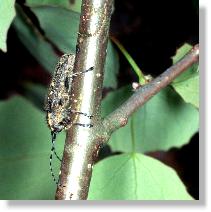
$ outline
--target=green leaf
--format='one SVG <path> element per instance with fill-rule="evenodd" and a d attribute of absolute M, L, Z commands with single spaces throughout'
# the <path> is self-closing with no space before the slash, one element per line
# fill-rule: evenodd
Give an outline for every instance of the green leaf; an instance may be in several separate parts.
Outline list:
<path fill-rule="evenodd" d="M 69 1 L 70 6 L 69 7 L 70 9 L 76 12 L 80 13 L 81 11 L 81 6 L 82 0 L 77 0 L 73 1 Z"/>
<path fill-rule="evenodd" d="M 58 60 L 58 57 L 54 51 L 53 48 L 39 32 L 32 23 L 23 12 L 21 8 L 17 6 L 17 15 L 15 19 L 14 20 L 14 26 L 16 30 L 18 37 L 29 51 L 45 69 L 51 73 L 53 72 L 56 64 Z"/>
<path fill-rule="evenodd" d="M 79 20 L 80 14 L 62 8 L 50 7 L 46 7 L 38 7 L 32 8 L 32 12 L 33 11 L 37 17 L 40 23 L 41 27 L 44 31 L 47 38 L 52 42 L 63 52 L 70 52 L 75 53 L 75 49 L 79 24 Z M 119 66 L 118 55 L 113 47 L 110 42 L 109 42 L 105 68 L 105 74 L 104 87 L 111 87 L 115 88 L 117 85 L 117 81 L 116 76 L 118 72 Z"/>
<path fill-rule="evenodd" d="M 68 0 L 58 0 L 60 1 L 56 0 L 26 0 L 26 5 L 31 7 L 44 6 L 57 6 L 72 10 L 76 12 L 79 12 L 80 14 L 81 8 L 81 0 L 76 0 L 72 1 Z"/>
<path fill-rule="evenodd" d="M 184 57 L 185 53 L 186 54 L 191 50 L 192 46 L 186 43 L 181 47 L 182 48 L 177 49 L 176 55 L 172 57 L 173 63 L 174 64 Z"/>
<path fill-rule="evenodd" d="M 199 75 L 192 77 L 184 81 L 178 82 L 173 82 L 172 85 L 175 89 L 187 103 L 191 103 L 193 105 L 197 108 L 199 108 Z"/>
<path fill-rule="evenodd" d="M 31 8 L 33 12 L 34 12 L 38 19 L 42 29 L 44 30 L 46 37 L 50 39 L 62 52 L 70 52 L 74 53 L 76 44 L 77 36 L 79 25 L 79 20 L 80 14 L 75 12 L 72 12 L 68 10 L 61 8 L 46 6 L 42 6 L 38 7 Z"/>
<path fill-rule="evenodd" d="M 70 2 L 69 0 L 58 0 L 60 1 L 56 0 L 26 0 L 26 5 L 31 7 L 44 6 L 48 5 L 53 6 L 61 6 L 59 7 L 69 8 Z"/>
<path fill-rule="evenodd" d="M 94 166 L 93 173 L 90 186 L 88 199 L 93 200 L 192 200 L 192 198 L 187 192 L 184 185 L 179 178 L 174 170 L 158 161 L 147 156 L 139 154 L 120 154 L 122 155 L 114 156 L 110 157 L 101 161 Z"/>
<path fill-rule="evenodd" d="M 199 66 L 198 64 L 194 64 L 189 68 L 182 74 L 173 81 L 172 85 L 174 88 L 181 96 L 184 100 L 185 102 L 190 103 L 196 107 L 199 108 Z M 174 64 L 178 61 L 188 53 L 192 47 L 192 46 L 188 44 L 184 44 L 181 48 L 178 49 L 176 55 L 172 58 Z"/>
<path fill-rule="evenodd" d="M 7 50 L 6 42 L 7 38 L 7 33 L 10 26 L 14 17 L 15 17 L 15 10 L 14 6 L 15 0 L 0 0 L 0 49 L 2 49 L 5 53 Z"/>
<path fill-rule="evenodd" d="M 198 111 L 191 104 L 186 104 L 174 90 L 169 87 L 167 87 L 157 94 L 136 112 L 132 116 L 125 127 L 121 128 L 112 134 L 109 144 L 113 151 L 130 152 L 146 152 L 158 150 L 167 150 L 173 147 L 180 147 L 189 142 L 192 136 L 198 131 L 199 117 Z M 120 89 L 107 95 L 102 104 L 102 114 L 104 116 L 110 113 L 125 101 L 131 94 L 131 88 L 128 86 Z"/>
<path fill-rule="evenodd" d="M 21 97 L 17 96 L 5 101 L 1 101 L 0 104 L 0 160 L 0 199 L 54 199 L 56 186 L 51 176 L 49 168 L 49 160 L 51 145 L 51 140 L 50 131 L 47 126 L 45 119 L 45 114 L 41 112 L 30 103 Z M 57 151 L 60 156 L 61 154 L 64 143 L 64 134 L 63 134 L 57 138 Z M 60 164 L 53 160 L 53 164 L 55 164 L 55 174 L 57 175 Z"/>
<path fill-rule="evenodd" d="M 105 66 L 105 70 L 104 77 L 103 86 L 106 87 L 116 88 L 117 86 L 117 76 L 119 69 L 119 58 L 117 53 L 112 44 L 110 40 L 108 42 L 107 54 Z"/>

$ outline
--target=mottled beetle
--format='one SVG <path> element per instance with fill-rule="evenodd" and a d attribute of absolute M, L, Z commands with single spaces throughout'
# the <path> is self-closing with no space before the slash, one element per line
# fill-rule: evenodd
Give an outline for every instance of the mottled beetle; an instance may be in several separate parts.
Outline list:
<path fill-rule="evenodd" d="M 60 180 L 56 180 L 53 171 L 52 165 L 52 161 L 53 153 L 55 154 L 57 158 L 61 161 L 55 150 L 55 146 L 54 145 L 57 134 L 63 130 L 67 130 L 73 125 L 79 125 L 85 127 L 92 127 L 92 124 L 74 123 L 71 122 L 71 113 L 77 113 L 83 115 L 91 119 L 92 116 L 82 112 L 75 110 L 71 108 L 71 96 L 70 94 L 71 90 L 71 86 L 73 78 L 84 73 L 91 71 L 95 68 L 93 66 L 87 70 L 75 73 L 73 73 L 73 68 L 75 59 L 75 55 L 71 54 L 64 54 L 60 59 L 56 66 L 54 75 L 50 84 L 45 104 L 45 110 L 47 113 L 47 122 L 49 127 L 51 131 L 52 139 L 52 145 L 50 157 L 50 169 L 53 179 L 58 185 Z"/>

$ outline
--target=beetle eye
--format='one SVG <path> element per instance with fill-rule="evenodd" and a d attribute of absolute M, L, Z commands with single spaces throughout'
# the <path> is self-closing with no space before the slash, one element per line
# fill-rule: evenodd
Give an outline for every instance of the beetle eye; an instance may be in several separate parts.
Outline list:
<path fill-rule="evenodd" d="M 63 130 L 63 126 L 61 125 L 61 121 L 58 125 L 54 126 L 54 131 L 57 133 L 61 132 Z"/>

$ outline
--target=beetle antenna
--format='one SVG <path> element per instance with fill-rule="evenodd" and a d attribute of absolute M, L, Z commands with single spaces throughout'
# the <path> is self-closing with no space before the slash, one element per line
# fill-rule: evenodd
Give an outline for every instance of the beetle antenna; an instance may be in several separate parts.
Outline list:
<path fill-rule="evenodd" d="M 57 181 L 53 170 L 52 163 L 53 154 L 55 154 L 60 161 L 62 160 L 58 157 L 58 156 L 55 151 L 55 144 L 56 136 L 56 132 L 53 132 L 51 133 L 52 137 L 52 144 L 50 156 L 50 163 L 49 161 L 50 165 L 50 169 L 51 175 L 53 179 L 53 180 L 57 185 L 61 186 L 61 184 L 59 184 L 59 178 Z"/>
<path fill-rule="evenodd" d="M 51 133 L 52 139 L 52 143 L 53 151 L 57 159 L 61 162 L 62 161 L 60 157 L 58 155 L 56 151 L 55 144 L 56 136 L 56 132 L 52 131 Z"/>

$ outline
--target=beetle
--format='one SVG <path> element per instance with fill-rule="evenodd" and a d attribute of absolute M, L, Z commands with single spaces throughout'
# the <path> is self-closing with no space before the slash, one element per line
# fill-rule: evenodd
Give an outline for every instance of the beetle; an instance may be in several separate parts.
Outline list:
<path fill-rule="evenodd" d="M 78 125 L 84 127 L 93 127 L 93 124 L 76 123 L 72 123 L 71 118 L 71 113 L 76 113 L 87 117 L 90 119 L 94 116 L 78 111 L 74 110 L 71 106 L 71 102 L 72 100 L 70 95 L 73 78 L 77 76 L 94 70 L 94 67 L 90 67 L 90 68 L 84 71 L 73 73 L 74 64 L 75 60 L 75 54 L 63 54 L 59 60 L 55 68 L 55 72 L 51 82 L 49 86 L 48 93 L 47 97 L 45 101 L 45 106 L 44 108 L 47 113 L 46 117 L 48 125 L 51 131 L 52 140 L 52 144 L 50 158 L 50 170 L 54 181 L 59 185 L 59 179 L 57 181 L 53 172 L 52 163 L 53 152 L 57 158 L 61 161 L 55 150 L 55 145 L 56 135 L 60 132 L 68 129 L 73 125 Z"/>

